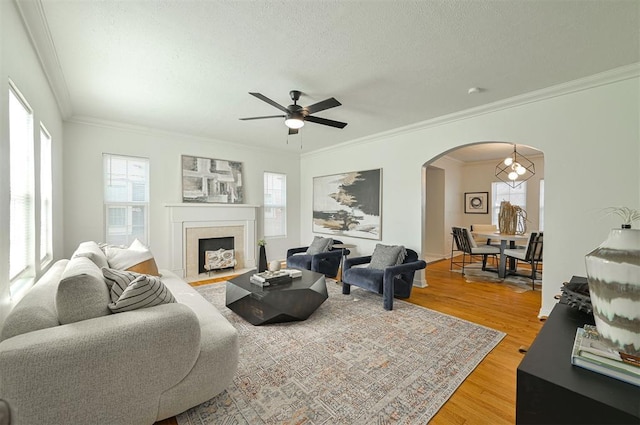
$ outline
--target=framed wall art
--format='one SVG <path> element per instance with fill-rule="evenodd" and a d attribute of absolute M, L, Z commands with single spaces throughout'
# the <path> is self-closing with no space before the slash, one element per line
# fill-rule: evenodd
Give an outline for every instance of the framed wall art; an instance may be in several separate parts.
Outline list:
<path fill-rule="evenodd" d="M 362 171 L 350 172 L 313 178 L 313 232 L 379 240 L 381 239 L 381 194 L 382 168 Z"/>
<path fill-rule="evenodd" d="M 464 194 L 464 210 L 465 214 L 488 214 L 488 192 L 468 192 Z"/>
<path fill-rule="evenodd" d="M 239 204 L 244 203 L 243 175 L 243 166 L 241 162 L 181 155 L 182 171 L 182 198 L 184 203 L 216 203 Z"/>

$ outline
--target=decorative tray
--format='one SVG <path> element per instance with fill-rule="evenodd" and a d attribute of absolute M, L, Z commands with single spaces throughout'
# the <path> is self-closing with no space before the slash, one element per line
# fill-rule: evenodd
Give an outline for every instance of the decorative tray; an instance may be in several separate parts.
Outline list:
<path fill-rule="evenodd" d="M 564 282 L 561 289 L 562 293 L 559 302 L 570 306 L 588 314 L 593 314 L 588 283 L 584 281 L 578 282 Z"/>

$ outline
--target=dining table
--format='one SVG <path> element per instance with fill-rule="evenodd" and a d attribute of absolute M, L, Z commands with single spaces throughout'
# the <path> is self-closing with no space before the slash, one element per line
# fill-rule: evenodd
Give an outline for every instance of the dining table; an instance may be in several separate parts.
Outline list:
<path fill-rule="evenodd" d="M 507 242 L 512 250 L 518 242 L 527 242 L 529 238 L 529 234 L 505 234 L 498 232 L 488 232 L 478 231 L 472 233 L 474 237 L 478 237 L 487 238 L 487 244 L 494 240 L 500 240 L 500 260 L 498 270 L 498 274 L 500 278 L 505 278 L 507 273 L 507 263 L 504 251 L 507 247 Z M 512 258 L 510 264 L 510 270 L 515 270 L 515 259 Z"/>

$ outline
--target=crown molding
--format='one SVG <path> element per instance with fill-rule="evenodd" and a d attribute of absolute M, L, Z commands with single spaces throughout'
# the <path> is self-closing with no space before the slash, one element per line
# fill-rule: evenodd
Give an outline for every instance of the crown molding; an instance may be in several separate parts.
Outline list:
<path fill-rule="evenodd" d="M 58 57 L 46 18 L 41 0 L 14 0 L 20 14 L 25 28 L 31 40 L 32 45 L 36 53 L 44 73 L 47 79 L 63 118 L 68 118 L 73 115 L 73 111 L 68 88 Z"/>
<path fill-rule="evenodd" d="M 571 81 L 498 101 L 461 111 L 445 115 L 402 127 L 349 141 L 301 154 L 301 158 L 311 157 L 315 155 L 333 151 L 337 149 L 371 143 L 376 141 L 419 131 L 503 110 L 549 99 L 629 79 L 640 77 L 640 61 L 629 65 L 602 72 L 594 75 Z"/>
<path fill-rule="evenodd" d="M 254 152 L 259 151 L 273 153 L 274 149 L 270 148 L 227 141 L 199 135 L 184 133 L 137 125 L 108 120 L 87 116 L 77 115 L 63 121 L 66 123 L 76 124 L 122 131 L 147 135 L 157 135 L 168 138 L 177 138 L 188 139 L 199 142 L 222 144 L 236 149 L 244 149 Z M 284 150 L 278 150 L 277 153 L 282 156 L 291 156 L 295 158 L 299 158 L 300 154 L 296 152 L 292 152 Z"/>

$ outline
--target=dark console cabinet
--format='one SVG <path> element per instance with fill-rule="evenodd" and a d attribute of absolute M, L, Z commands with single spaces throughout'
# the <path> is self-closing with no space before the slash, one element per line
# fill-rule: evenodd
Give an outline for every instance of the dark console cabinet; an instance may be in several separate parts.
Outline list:
<path fill-rule="evenodd" d="M 557 304 L 517 369 L 516 424 L 640 424 L 640 387 L 635 386 L 579 367 L 571 365 L 571 355 L 576 329 L 586 324 L 594 324 L 591 316 L 563 304 Z"/>

